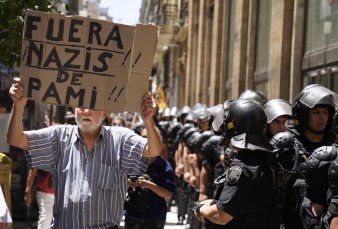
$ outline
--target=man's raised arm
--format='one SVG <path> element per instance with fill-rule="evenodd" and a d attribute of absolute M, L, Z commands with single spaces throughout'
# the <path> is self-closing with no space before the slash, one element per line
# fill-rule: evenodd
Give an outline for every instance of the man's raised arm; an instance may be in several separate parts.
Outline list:
<path fill-rule="evenodd" d="M 21 80 L 18 78 L 14 78 L 14 82 L 11 87 L 9 91 L 9 94 L 13 101 L 13 107 L 7 134 L 7 142 L 11 145 L 24 149 L 28 150 L 29 148 L 29 144 L 28 139 L 26 135 L 23 130 L 22 118 L 23 116 L 24 110 L 27 100 L 27 99 L 23 97 L 23 86 Z"/>
<path fill-rule="evenodd" d="M 155 157 L 160 155 L 161 154 L 162 146 L 161 139 L 157 131 L 156 130 L 155 125 L 153 120 L 153 116 L 155 113 L 156 105 L 152 98 L 151 94 L 152 93 L 148 92 L 143 95 L 141 107 L 141 116 L 147 131 L 147 139 L 148 141 L 147 146 L 143 154 L 143 156 L 148 157 Z"/>

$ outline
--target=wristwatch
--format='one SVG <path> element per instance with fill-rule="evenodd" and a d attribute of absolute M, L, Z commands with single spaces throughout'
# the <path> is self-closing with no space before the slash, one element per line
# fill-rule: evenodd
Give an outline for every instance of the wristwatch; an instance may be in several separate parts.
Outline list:
<path fill-rule="evenodd" d="M 204 222 L 204 217 L 201 216 L 200 212 L 200 208 L 204 205 L 206 204 L 198 203 L 194 206 L 193 211 L 195 216 L 199 221 Z"/>
<path fill-rule="evenodd" d="M 201 216 L 200 209 L 202 206 L 206 205 L 210 206 L 216 204 L 217 200 L 213 199 L 215 200 L 211 200 L 213 201 L 209 203 L 211 204 L 197 203 L 195 204 L 192 210 L 193 210 L 195 216 L 199 221 L 204 222 L 204 218 L 205 217 Z"/>
<path fill-rule="evenodd" d="M 200 216 L 200 208 L 204 205 L 206 204 L 199 203 L 197 205 L 196 203 L 195 210 L 194 208 L 195 214 L 196 214 Z"/>

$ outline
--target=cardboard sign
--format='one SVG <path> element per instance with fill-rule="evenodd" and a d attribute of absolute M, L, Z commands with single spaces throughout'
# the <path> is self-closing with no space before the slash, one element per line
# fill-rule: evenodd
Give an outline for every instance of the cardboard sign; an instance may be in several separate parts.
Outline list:
<path fill-rule="evenodd" d="M 148 89 L 148 78 L 150 73 L 158 37 L 158 27 L 154 25 L 145 25 L 139 24 L 132 26 L 77 16 L 71 16 L 35 11 L 26 11 L 23 35 L 21 67 L 21 76 L 24 86 L 25 96 L 41 102 L 71 106 L 84 107 L 92 109 L 116 112 L 127 111 L 140 111 L 141 97 Z"/>

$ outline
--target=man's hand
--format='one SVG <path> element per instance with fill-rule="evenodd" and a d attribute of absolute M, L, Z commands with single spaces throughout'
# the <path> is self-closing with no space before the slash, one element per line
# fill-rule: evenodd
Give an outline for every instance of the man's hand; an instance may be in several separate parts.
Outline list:
<path fill-rule="evenodd" d="M 25 192 L 24 199 L 26 207 L 29 208 L 29 207 L 31 203 L 31 192 L 26 190 Z"/>
<path fill-rule="evenodd" d="M 324 206 L 320 204 L 315 203 L 311 203 L 310 207 L 311 207 L 312 212 L 314 215 L 315 216 L 321 216 L 323 212 L 324 208 Z"/>
<path fill-rule="evenodd" d="M 152 121 L 153 115 L 155 114 L 156 110 L 156 104 L 152 97 L 151 93 L 150 92 L 146 92 L 143 96 L 142 98 L 141 109 L 141 116 L 143 121 L 145 122 Z"/>
<path fill-rule="evenodd" d="M 147 131 L 147 137 L 148 143 L 145 150 L 144 151 L 143 156 L 146 157 L 155 157 L 160 155 L 163 147 L 159 132 L 156 128 L 153 119 L 156 109 L 156 104 L 154 101 L 150 92 L 146 92 L 143 96 L 142 98 L 141 109 L 141 116 L 144 124 Z"/>
<path fill-rule="evenodd" d="M 200 192 L 199 197 L 199 201 L 202 201 L 207 200 L 208 197 L 207 194 L 203 193 Z"/>
<path fill-rule="evenodd" d="M 28 139 L 26 135 L 23 130 L 22 122 L 22 118 L 27 100 L 28 99 L 23 97 L 24 93 L 24 89 L 21 80 L 18 78 L 14 78 L 14 82 L 11 87 L 9 91 L 9 94 L 12 99 L 14 103 L 10 120 L 8 128 L 7 137 L 7 142 L 11 145 L 15 146 L 19 148 L 28 150 L 29 148 L 29 144 Z"/>
<path fill-rule="evenodd" d="M 138 177 L 134 177 L 136 176 L 128 178 L 128 187 L 133 188 L 137 187 L 138 185 Z"/>
<path fill-rule="evenodd" d="M 142 188 L 151 189 L 154 185 L 154 183 L 152 181 L 143 179 L 139 179 L 138 182 L 138 186 Z"/>
<path fill-rule="evenodd" d="M 189 183 L 192 187 L 197 188 L 198 188 L 196 176 L 193 175 L 189 177 Z"/>
<path fill-rule="evenodd" d="M 28 99 L 23 97 L 24 93 L 24 90 L 21 79 L 16 77 L 16 78 L 13 79 L 14 81 L 9 91 L 9 94 L 15 105 L 15 108 L 21 109 L 23 110 L 26 104 L 27 100 Z"/>
<path fill-rule="evenodd" d="M 177 177 L 181 177 L 184 173 L 184 165 L 180 163 L 181 164 L 178 164 L 175 168 L 175 173 Z"/>

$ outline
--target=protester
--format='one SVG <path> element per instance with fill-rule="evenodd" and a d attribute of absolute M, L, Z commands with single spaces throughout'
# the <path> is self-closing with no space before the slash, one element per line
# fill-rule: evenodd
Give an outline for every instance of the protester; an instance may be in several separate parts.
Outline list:
<path fill-rule="evenodd" d="M 140 109 L 142 118 L 148 133 L 148 141 L 127 128 L 103 126 L 101 124 L 107 112 L 75 107 L 74 112 L 77 126 L 65 125 L 53 126 L 33 131 L 23 131 L 22 124 L 22 117 L 27 100 L 23 95 L 23 86 L 20 78 L 15 78 L 9 92 L 14 104 L 7 135 L 8 143 L 17 147 L 28 150 L 27 157 L 29 164 L 33 167 L 53 173 L 55 192 L 55 199 L 52 228 L 118 228 L 123 216 L 123 204 L 127 189 L 127 174 L 135 174 L 144 173 L 150 161 L 148 157 L 155 157 L 160 154 L 158 150 L 161 146 L 160 138 L 154 126 L 153 117 L 155 110 L 155 104 L 149 91 L 143 95 Z"/>
<path fill-rule="evenodd" d="M 125 119 L 121 116 L 119 115 L 115 115 L 112 117 L 111 126 L 124 127 L 126 127 L 126 123 Z"/>
<path fill-rule="evenodd" d="M 125 220 L 124 229 L 163 229 L 165 225 L 167 212 L 167 202 L 172 196 L 175 190 L 174 172 L 168 161 L 164 160 L 160 155 L 155 158 L 153 158 L 145 174 L 139 174 L 135 176 L 131 176 L 128 180 L 129 189 L 128 190 L 128 195 L 125 202 Z M 146 138 L 147 136 L 147 130 L 143 129 L 140 134 Z"/>
<path fill-rule="evenodd" d="M 76 125 L 75 118 L 75 114 L 74 116 L 73 112 L 69 111 L 67 111 L 65 117 L 65 124 Z"/>
<path fill-rule="evenodd" d="M 37 228 L 40 229 L 48 229 L 50 228 L 53 216 L 54 194 L 54 190 L 52 182 L 52 174 L 48 172 L 34 168 L 31 168 L 28 174 L 25 192 L 25 198 L 24 196 L 26 206 L 29 208 L 31 203 L 32 193 L 32 187 L 36 179 L 37 192 L 36 190 L 36 198 L 38 203 L 39 211 L 39 218 Z"/>
<path fill-rule="evenodd" d="M 0 188 L 0 229 L 4 229 L 10 226 L 12 222 L 12 219 L 7 205 L 2 190 L 1 185 Z"/>

